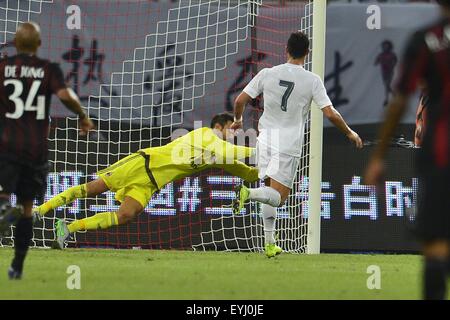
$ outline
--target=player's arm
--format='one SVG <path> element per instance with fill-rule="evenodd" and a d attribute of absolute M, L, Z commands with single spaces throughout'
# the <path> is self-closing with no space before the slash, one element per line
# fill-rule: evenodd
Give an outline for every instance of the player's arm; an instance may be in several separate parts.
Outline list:
<path fill-rule="evenodd" d="M 353 142 L 354 142 L 357 147 L 358 148 L 362 148 L 363 144 L 361 139 L 358 134 L 349 127 L 339 112 L 331 105 L 322 108 L 323 115 L 329 119 L 333 124 L 335 126 L 342 132 L 346 135 L 347 138 Z"/>
<path fill-rule="evenodd" d="M 215 155 L 215 161 L 211 166 L 214 168 L 219 168 L 223 169 L 234 176 L 238 176 L 246 181 L 252 182 L 258 180 L 258 172 L 257 168 L 248 166 L 238 160 L 252 156 L 257 149 L 254 148 L 236 145 L 233 144 L 221 139 L 214 134 L 213 131 L 208 129 L 203 131 L 203 148 Z"/>
<path fill-rule="evenodd" d="M 86 115 L 81 106 L 79 98 L 71 88 L 63 88 L 58 90 L 56 94 L 63 104 L 70 110 L 79 116 L 80 123 L 81 135 L 85 135 L 92 129 L 95 127 L 91 119 Z"/>
<path fill-rule="evenodd" d="M 345 134 L 347 138 L 354 142 L 357 148 L 362 148 L 363 144 L 358 134 L 349 127 L 341 115 L 332 105 L 330 98 L 329 98 L 324 85 L 321 79 L 317 76 L 314 84 L 312 93 L 314 102 L 322 111 L 325 117 L 327 117 L 339 130 Z"/>
<path fill-rule="evenodd" d="M 216 158 L 216 163 L 233 163 L 234 160 L 244 159 L 253 155 L 256 149 L 254 148 L 243 146 L 233 144 L 221 139 L 215 135 L 212 131 L 208 131 L 211 136 L 209 137 L 204 137 L 203 141 L 205 142 L 204 148 L 214 154 Z"/>
<path fill-rule="evenodd" d="M 234 121 L 232 125 L 231 124 L 231 129 L 235 129 L 234 130 L 242 128 L 243 119 L 243 115 L 245 107 L 252 99 L 250 95 L 243 91 L 236 99 L 234 105 Z"/>
<path fill-rule="evenodd" d="M 258 180 L 258 168 L 249 166 L 244 163 L 237 160 L 234 160 L 234 162 L 230 164 L 225 163 L 223 164 L 216 164 L 212 166 L 214 167 L 223 169 L 227 172 L 234 176 L 240 177 L 242 179 L 248 182 L 254 182 Z"/>
<path fill-rule="evenodd" d="M 239 96 L 235 99 L 234 108 L 234 122 L 230 127 L 234 130 L 242 128 L 243 124 L 243 115 L 245 107 L 250 101 L 258 96 L 263 92 L 264 80 L 265 74 L 267 73 L 267 69 L 262 69 L 250 82 L 243 90 Z"/>
<path fill-rule="evenodd" d="M 50 64 L 51 77 L 50 80 L 50 88 L 52 92 L 56 95 L 67 108 L 79 116 L 80 122 L 81 135 L 85 135 L 89 131 L 94 128 L 94 124 L 92 122 L 87 116 L 82 109 L 80 101 L 78 97 L 73 90 L 67 87 L 64 80 L 63 72 L 58 64 Z"/>
<path fill-rule="evenodd" d="M 197 141 L 201 141 L 201 148 L 207 151 L 215 156 L 216 162 L 221 163 L 231 163 L 235 160 L 243 159 L 252 156 L 256 149 L 248 147 L 237 145 L 231 143 L 218 137 L 211 128 L 203 128 L 197 130 L 198 134 L 202 135 L 198 137 L 193 136 Z"/>

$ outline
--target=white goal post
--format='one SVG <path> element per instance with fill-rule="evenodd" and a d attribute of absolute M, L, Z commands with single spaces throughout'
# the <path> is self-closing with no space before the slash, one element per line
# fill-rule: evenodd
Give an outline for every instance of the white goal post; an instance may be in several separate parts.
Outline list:
<path fill-rule="evenodd" d="M 321 196 L 322 166 L 322 152 L 323 130 L 323 113 L 317 108 L 311 107 L 311 114 L 310 149 L 309 162 L 310 166 L 309 193 L 309 216 L 308 221 L 307 254 L 319 254 L 320 250 Z M 313 2 L 313 23 L 312 48 L 313 52 L 312 57 L 312 72 L 320 76 L 324 81 L 325 63 L 326 8 L 327 0 L 317 0 Z"/>

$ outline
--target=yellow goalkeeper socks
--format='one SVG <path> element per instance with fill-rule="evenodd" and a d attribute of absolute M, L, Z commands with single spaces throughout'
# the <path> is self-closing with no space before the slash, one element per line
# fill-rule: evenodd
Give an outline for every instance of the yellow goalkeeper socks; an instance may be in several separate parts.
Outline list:
<path fill-rule="evenodd" d="M 59 194 L 43 204 L 35 209 L 39 214 L 43 216 L 48 212 L 56 208 L 64 205 L 69 204 L 75 200 L 81 198 L 86 198 L 87 194 L 87 189 L 86 184 L 82 184 L 84 185 L 80 185 L 72 187 Z"/>
<path fill-rule="evenodd" d="M 91 217 L 86 218 L 79 220 L 77 220 L 70 224 L 68 227 L 69 232 L 73 233 L 79 231 L 88 230 L 105 229 L 113 226 L 118 225 L 118 218 L 116 212 L 102 212 L 104 213 L 99 213 Z"/>

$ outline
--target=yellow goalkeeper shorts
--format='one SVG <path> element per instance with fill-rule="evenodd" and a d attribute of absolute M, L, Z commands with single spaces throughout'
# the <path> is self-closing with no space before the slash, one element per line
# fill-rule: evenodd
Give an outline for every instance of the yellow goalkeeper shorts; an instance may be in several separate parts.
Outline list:
<path fill-rule="evenodd" d="M 149 202 L 153 194 L 157 191 L 157 187 L 152 183 L 145 167 L 145 158 L 136 152 L 124 158 L 103 170 L 99 171 L 97 174 L 105 183 L 112 192 L 115 192 L 115 199 L 121 202 L 128 196 L 139 202 L 144 209 Z"/>

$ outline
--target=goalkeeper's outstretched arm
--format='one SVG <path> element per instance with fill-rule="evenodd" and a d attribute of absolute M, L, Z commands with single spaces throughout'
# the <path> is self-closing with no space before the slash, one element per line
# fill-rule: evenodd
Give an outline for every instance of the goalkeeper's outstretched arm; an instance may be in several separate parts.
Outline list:
<path fill-rule="evenodd" d="M 234 160 L 244 159 L 253 155 L 255 151 L 255 148 L 248 147 L 244 146 L 236 145 L 221 139 L 218 137 L 211 131 L 207 136 L 203 136 L 203 148 L 215 154 L 217 163 L 233 163 Z"/>
<path fill-rule="evenodd" d="M 216 164 L 212 167 L 224 169 L 227 172 L 234 176 L 236 176 L 246 181 L 247 182 L 254 182 L 258 180 L 258 168 L 249 166 L 244 163 L 237 160 L 230 164 L 225 163 L 223 164 Z"/>

